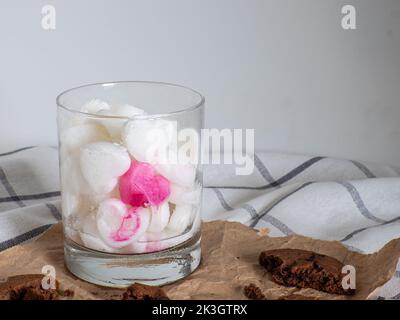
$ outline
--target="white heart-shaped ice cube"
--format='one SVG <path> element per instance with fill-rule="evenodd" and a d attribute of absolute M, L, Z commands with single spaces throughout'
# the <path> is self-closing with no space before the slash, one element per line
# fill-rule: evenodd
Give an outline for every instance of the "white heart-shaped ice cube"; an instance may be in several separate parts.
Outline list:
<path fill-rule="evenodd" d="M 177 233 L 177 234 L 181 234 L 184 230 L 185 231 L 192 221 L 193 219 L 193 206 L 189 205 L 176 205 L 175 209 L 172 214 L 171 216 L 168 224 L 167 229 Z"/>
<path fill-rule="evenodd" d="M 181 186 L 176 184 L 171 184 L 170 187 L 170 196 L 168 201 L 174 204 L 186 204 L 199 205 L 201 201 L 201 188 L 199 184 L 195 184 L 194 186 L 190 188 Z"/>
<path fill-rule="evenodd" d="M 81 239 L 83 243 L 83 245 L 94 250 L 102 251 L 107 252 L 115 252 L 115 249 L 105 243 L 102 239 L 97 229 L 96 222 L 95 218 L 89 214 L 82 222 L 82 229 L 79 233 Z"/>
<path fill-rule="evenodd" d="M 99 99 L 93 99 L 89 101 L 81 107 L 80 111 L 85 113 L 96 114 L 99 110 L 110 109 L 110 105 L 106 102 Z"/>
<path fill-rule="evenodd" d="M 123 175 L 130 167 L 131 160 L 125 148 L 119 145 L 107 142 L 98 142 L 94 143 L 88 144 L 81 148 L 80 160 L 81 170 L 82 174 L 94 192 L 99 194 L 103 194 L 111 192 L 117 184 L 119 176 Z"/>
<path fill-rule="evenodd" d="M 187 187 L 193 187 L 196 177 L 196 166 L 191 164 L 167 163 L 159 163 L 155 165 L 157 171 L 171 182 L 180 186 Z"/>
<path fill-rule="evenodd" d="M 173 142 L 174 136 L 176 132 L 176 122 L 162 119 L 135 119 L 126 123 L 122 133 L 122 139 L 130 154 L 136 159 L 142 162 L 147 162 L 153 164 L 155 163 L 167 153 L 169 145 Z"/>
<path fill-rule="evenodd" d="M 114 105 L 111 107 L 111 111 L 114 116 L 124 117 L 129 118 L 131 118 L 138 115 L 144 115 L 145 113 L 145 111 L 144 110 L 134 106 L 127 104 L 121 104 L 119 105 Z"/>
<path fill-rule="evenodd" d="M 97 114 L 103 116 L 110 117 L 108 118 L 103 118 L 98 120 L 99 124 L 100 123 L 106 128 L 110 135 L 114 140 L 118 140 L 120 138 L 122 130 L 125 124 L 128 120 L 127 119 L 117 118 L 115 117 L 122 117 L 131 118 L 135 116 L 145 114 L 144 110 L 125 104 L 123 105 L 117 105 L 113 106 L 109 109 L 103 109 L 98 111 Z"/>
<path fill-rule="evenodd" d="M 125 254 L 140 253 L 146 253 L 147 251 L 148 242 L 147 241 L 146 233 L 145 233 L 138 239 L 126 246 L 120 249 L 120 252 Z"/>
<path fill-rule="evenodd" d="M 149 232 L 156 233 L 161 232 L 167 225 L 169 221 L 170 217 L 170 210 L 168 202 L 164 203 L 158 207 L 150 207 L 151 209 L 151 219 L 149 227 L 147 231 Z"/>
<path fill-rule="evenodd" d="M 110 137 L 108 133 L 105 128 L 101 126 L 94 123 L 85 123 L 85 124 L 73 126 L 66 129 L 61 132 L 60 135 L 61 149 L 64 154 L 76 152 L 81 146 L 91 143 L 101 141 L 109 141 Z"/>
<path fill-rule="evenodd" d="M 147 240 L 147 244 L 146 251 L 147 253 L 152 252 L 163 250 L 172 247 L 176 246 L 190 239 L 193 235 L 193 230 L 189 230 L 189 231 L 183 234 L 179 234 L 175 231 L 170 230 L 167 228 L 159 233 L 147 233 L 146 231 L 145 238 Z"/>

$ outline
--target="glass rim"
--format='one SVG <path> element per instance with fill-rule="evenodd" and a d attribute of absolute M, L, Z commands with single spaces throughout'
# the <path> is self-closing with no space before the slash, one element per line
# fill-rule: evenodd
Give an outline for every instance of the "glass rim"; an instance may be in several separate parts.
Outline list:
<path fill-rule="evenodd" d="M 149 119 L 164 118 L 181 114 L 188 112 L 193 111 L 203 106 L 205 102 L 205 97 L 199 92 L 189 87 L 177 84 L 172 83 L 155 81 L 127 80 L 121 81 L 114 81 L 91 83 L 78 86 L 62 91 L 56 98 L 56 102 L 57 106 L 69 112 L 77 114 L 83 116 L 92 118 L 109 119 L 115 119 L 130 120 L 134 119 L 143 120 Z M 79 110 L 72 109 L 65 105 L 60 102 L 63 96 L 76 90 L 88 87 L 97 87 L 99 86 L 104 87 L 117 85 L 119 84 L 145 84 L 158 85 L 169 86 L 173 87 L 187 90 L 194 94 L 200 98 L 199 102 L 191 106 L 187 107 L 180 107 L 175 111 L 160 113 L 151 114 L 137 115 L 130 117 L 122 116 L 106 115 L 102 115 L 91 113 L 83 112 Z"/>

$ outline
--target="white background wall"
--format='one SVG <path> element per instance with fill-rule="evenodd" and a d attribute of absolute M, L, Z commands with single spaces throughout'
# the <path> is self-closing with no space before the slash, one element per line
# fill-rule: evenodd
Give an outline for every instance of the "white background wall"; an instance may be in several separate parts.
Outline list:
<path fill-rule="evenodd" d="M 55 97 L 61 90 L 85 83 L 113 80 L 155 80 L 179 83 L 195 88 L 205 94 L 207 101 L 206 126 L 211 127 L 256 128 L 256 147 L 264 149 L 319 154 L 373 161 L 400 165 L 400 0 L 275 0 L 69 0 L 0 0 L 0 152 L 28 145 L 56 144 Z M 41 29 L 41 7 L 46 4 L 55 5 L 57 12 L 57 30 L 48 32 Z M 341 28 L 341 6 L 351 4 L 357 8 L 357 30 L 346 31 Z"/>

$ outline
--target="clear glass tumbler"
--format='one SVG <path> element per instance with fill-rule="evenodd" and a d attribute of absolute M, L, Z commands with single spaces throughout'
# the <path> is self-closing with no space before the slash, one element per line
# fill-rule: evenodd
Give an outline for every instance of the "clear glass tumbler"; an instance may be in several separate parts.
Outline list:
<path fill-rule="evenodd" d="M 204 99 L 201 94 L 189 88 L 165 83 L 132 81 L 94 84 L 74 88 L 64 92 L 57 97 L 57 113 L 63 224 L 65 239 L 65 262 L 70 271 L 81 279 L 104 286 L 124 287 L 136 282 L 157 285 L 168 283 L 184 277 L 194 271 L 200 263 L 200 238 L 202 182 L 202 173 L 200 163 L 201 141 L 204 113 Z"/>

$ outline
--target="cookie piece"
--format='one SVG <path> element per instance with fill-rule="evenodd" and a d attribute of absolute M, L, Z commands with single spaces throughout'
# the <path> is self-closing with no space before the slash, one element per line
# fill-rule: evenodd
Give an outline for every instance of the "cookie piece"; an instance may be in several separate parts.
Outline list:
<path fill-rule="evenodd" d="M 252 283 L 250 284 L 245 286 L 243 292 L 246 297 L 252 300 L 263 300 L 265 299 L 265 295 L 262 293 L 261 289 Z"/>
<path fill-rule="evenodd" d="M 122 301 L 123 300 L 169 300 L 168 296 L 165 293 L 160 287 L 152 286 L 136 283 L 127 288 L 123 295 Z"/>
<path fill-rule="evenodd" d="M 331 257 L 304 250 L 294 249 L 277 249 L 260 252 L 259 261 L 260 264 L 272 273 L 272 278 L 276 283 L 288 286 L 292 286 L 300 288 L 311 288 L 329 293 L 336 294 L 351 295 L 355 293 L 355 289 L 344 289 L 342 286 L 342 279 L 344 275 L 342 273 L 343 264 L 339 261 Z"/>
<path fill-rule="evenodd" d="M 60 300 L 66 297 L 74 295 L 70 290 L 63 292 L 59 289 L 59 283 L 56 280 L 56 289 L 42 289 L 42 280 L 44 276 L 39 274 L 34 274 L 32 275 L 20 275 L 11 277 L 7 279 L 8 280 L 0 284 L 0 300 Z"/>

